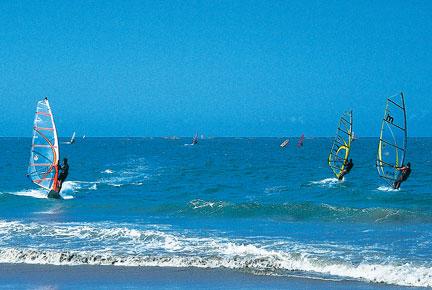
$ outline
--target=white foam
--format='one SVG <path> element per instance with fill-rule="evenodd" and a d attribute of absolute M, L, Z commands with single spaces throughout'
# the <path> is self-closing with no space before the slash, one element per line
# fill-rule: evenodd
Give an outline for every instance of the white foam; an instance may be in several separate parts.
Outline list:
<path fill-rule="evenodd" d="M 0 242 L 0 263 L 20 263 L 70 265 L 106 265 L 219 268 L 239 269 L 256 273 L 272 275 L 289 274 L 295 271 L 319 278 L 338 277 L 344 279 L 352 279 L 405 286 L 432 286 L 432 264 L 415 264 L 394 258 L 386 258 L 380 262 L 368 262 L 367 258 L 355 263 L 343 253 L 347 250 L 341 245 L 308 245 L 287 241 L 270 243 L 266 242 L 255 243 L 250 240 L 233 239 L 218 237 L 194 237 L 172 232 L 165 232 L 155 229 L 146 229 L 134 228 L 129 225 L 117 226 L 107 223 L 90 224 L 86 223 L 52 224 L 9 222 L 0 220 L 0 234 L 3 238 Z M 17 248 L 7 244 L 29 236 L 38 240 L 34 247 Z M 349 251 L 362 252 L 362 249 L 350 249 Z M 331 257 L 334 252 L 342 258 Z M 45 248 L 47 244 L 51 245 L 49 249 Z"/>
<path fill-rule="evenodd" d="M 63 182 L 61 191 L 62 193 L 71 192 L 75 192 L 77 190 L 81 189 L 81 187 L 78 182 L 70 181 L 66 181 L 64 182 Z"/>
<path fill-rule="evenodd" d="M 29 189 L 31 190 L 26 190 L 14 192 L 8 192 L 8 194 L 19 196 L 31 197 L 41 199 L 48 199 L 46 191 L 39 190 L 33 189 Z"/>
<path fill-rule="evenodd" d="M 387 186 L 381 186 L 376 189 L 380 191 L 392 192 L 396 192 L 400 190 L 401 189 L 394 189 L 393 187 Z"/>
<path fill-rule="evenodd" d="M 311 181 L 310 183 L 314 185 L 326 186 L 327 187 L 332 187 L 336 185 L 344 182 L 344 180 L 339 180 L 336 178 L 327 178 L 317 181 Z"/>
<path fill-rule="evenodd" d="M 197 200 L 192 200 L 190 203 L 190 205 L 192 205 L 194 209 L 207 208 L 207 207 L 212 208 L 220 208 L 224 206 L 224 203 L 222 202 L 218 202 L 206 201 L 199 199 L 195 199 Z"/>
<path fill-rule="evenodd" d="M 125 164 L 121 164 L 122 168 L 121 170 L 115 171 L 111 169 L 107 169 L 102 172 L 110 175 L 105 177 L 98 180 L 96 183 L 101 183 L 117 187 L 128 184 L 141 185 L 143 179 L 149 179 L 147 172 L 148 168 L 145 164 L 145 160 L 137 159 Z"/>

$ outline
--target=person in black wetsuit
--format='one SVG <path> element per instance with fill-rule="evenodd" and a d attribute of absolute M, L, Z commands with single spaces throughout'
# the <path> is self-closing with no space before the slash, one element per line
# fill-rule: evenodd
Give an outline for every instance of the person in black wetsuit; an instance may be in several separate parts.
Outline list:
<path fill-rule="evenodd" d="M 60 192 L 62 187 L 63 182 L 65 181 L 68 175 L 69 167 L 68 163 L 68 159 L 66 158 L 64 158 L 63 161 L 63 165 L 58 167 L 60 172 L 58 178 L 58 192 Z"/>
<path fill-rule="evenodd" d="M 352 159 L 349 159 L 349 161 L 345 161 L 345 163 L 344 170 L 343 170 L 338 178 L 340 180 L 342 180 L 344 176 L 344 175 L 348 174 L 353 167 L 354 163 L 353 165 Z"/>
<path fill-rule="evenodd" d="M 398 179 L 394 182 L 393 187 L 395 189 L 399 189 L 402 182 L 406 181 L 408 178 L 411 172 L 411 165 L 409 161 L 407 164 L 407 166 L 396 167 L 396 170 L 399 170 L 400 172 Z"/>

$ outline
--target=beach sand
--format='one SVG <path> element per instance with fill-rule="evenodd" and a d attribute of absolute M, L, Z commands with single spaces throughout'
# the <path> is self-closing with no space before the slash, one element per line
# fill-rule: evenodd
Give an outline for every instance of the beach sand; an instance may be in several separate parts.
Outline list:
<path fill-rule="evenodd" d="M 99 266 L 67 266 L 20 264 L 0 264 L 0 289 L 7 289 L 126 289 L 259 289 L 390 289 L 415 289 L 410 287 L 400 287 L 380 284 L 351 281 L 335 281 L 311 279 L 292 277 L 280 277 L 249 274 L 230 270 L 218 269 L 143 267 Z"/>

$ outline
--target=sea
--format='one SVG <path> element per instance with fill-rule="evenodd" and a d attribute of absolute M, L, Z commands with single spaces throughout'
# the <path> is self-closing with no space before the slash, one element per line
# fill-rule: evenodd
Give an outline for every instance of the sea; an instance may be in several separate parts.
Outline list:
<path fill-rule="evenodd" d="M 156 138 L 78 138 L 74 145 L 60 144 L 60 155 L 69 159 L 70 171 L 62 192 L 63 200 L 48 199 L 46 191 L 39 189 L 26 176 L 31 144 L 31 138 L 0 138 L 0 288 L 31 289 L 120 288 L 233 289 L 410 289 L 432 286 L 432 138 L 408 138 L 406 160 L 412 163 L 412 174 L 399 190 L 393 190 L 378 175 L 375 165 L 378 138 L 361 138 L 353 142 L 351 151 L 354 167 L 342 182 L 336 180 L 326 162 L 333 138 L 306 138 L 302 147 L 296 147 L 297 138 L 293 137 L 285 149 L 278 146 L 286 138 L 206 138 L 191 146 L 191 138 Z"/>

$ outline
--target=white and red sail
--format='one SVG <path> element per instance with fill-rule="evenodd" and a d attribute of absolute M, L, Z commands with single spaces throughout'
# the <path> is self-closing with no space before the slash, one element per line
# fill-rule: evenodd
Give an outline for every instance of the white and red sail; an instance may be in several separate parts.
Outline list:
<path fill-rule="evenodd" d="M 37 103 L 36 113 L 34 118 L 32 143 L 29 166 L 28 167 L 28 175 L 35 184 L 50 191 L 57 191 L 58 187 L 58 171 L 59 151 L 58 138 L 55 124 L 52 112 L 47 97 Z"/>

